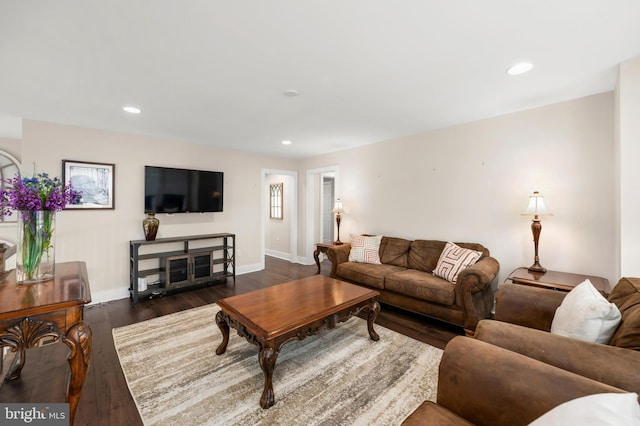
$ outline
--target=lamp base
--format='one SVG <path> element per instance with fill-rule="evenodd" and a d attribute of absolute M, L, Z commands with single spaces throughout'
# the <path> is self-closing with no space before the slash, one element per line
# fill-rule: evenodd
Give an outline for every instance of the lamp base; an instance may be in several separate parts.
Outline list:
<path fill-rule="evenodd" d="M 543 267 L 541 266 L 539 262 L 536 261 L 532 266 L 528 268 L 528 272 L 535 273 L 543 274 L 546 273 L 547 270 Z"/>
<path fill-rule="evenodd" d="M 332 243 L 335 245 L 340 245 L 345 244 L 339 240 L 335 241 Z"/>

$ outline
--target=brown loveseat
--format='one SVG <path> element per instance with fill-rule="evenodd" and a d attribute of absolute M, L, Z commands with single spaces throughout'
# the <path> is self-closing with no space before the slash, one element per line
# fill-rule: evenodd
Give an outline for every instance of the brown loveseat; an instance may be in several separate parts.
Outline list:
<path fill-rule="evenodd" d="M 432 425 L 442 426 L 463 425 L 515 426 L 528 424 L 560 404 L 581 397 L 594 394 L 634 392 L 638 391 L 636 372 L 640 366 L 640 360 L 619 359 L 615 356 L 602 360 L 610 364 L 608 371 L 618 376 L 627 375 L 637 383 L 627 389 L 589 378 L 548 364 L 475 338 L 459 336 L 447 343 L 439 368 L 436 402 L 425 401 L 403 422 L 403 426 Z M 585 366 L 600 356 L 587 351 L 578 362 Z M 484 319 L 477 329 L 477 335 L 485 324 L 498 322 Z M 495 330 L 484 329 L 484 337 L 490 336 Z M 571 356 L 568 352 L 560 351 L 562 356 Z M 556 349 L 547 347 L 551 352 Z M 615 348 L 599 345 L 609 349 Z"/>
<path fill-rule="evenodd" d="M 568 293 L 515 284 L 505 284 L 499 286 L 496 298 L 495 320 L 549 332 L 556 310 Z M 640 351 L 640 278 L 622 278 L 617 283 L 608 297 L 608 301 L 614 303 L 622 313 L 622 319 L 608 345 Z"/>
<path fill-rule="evenodd" d="M 455 284 L 432 274 L 447 242 L 432 240 L 410 240 L 385 236 L 381 239 L 379 253 L 381 264 L 349 262 L 349 254 L 352 246 L 348 243 L 328 249 L 327 255 L 332 264 L 331 277 L 375 289 L 380 293 L 379 301 L 410 311 L 429 316 L 463 327 L 471 334 L 480 319 L 489 318 L 493 304 L 492 282 L 498 274 L 499 264 L 483 245 L 472 243 L 455 243 L 461 247 L 481 252 L 482 256 L 477 262 L 459 273 Z"/>
<path fill-rule="evenodd" d="M 614 288 L 608 299 L 618 307 L 622 314 L 622 320 L 608 345 L 588 342 L 549 333 L 555 310 L 568 293 L 515 284 L 503 284 L 499 287 L 496 302 L 496 320 L 484 320 L 479 322 L 473 339 L 460 336 L 451 340 L 445 349 L 439 372 L 437 403 L 426 401 L 406 419 L 404 425 L 522 425 L 527 424 L 561 403 L 586 395 L 605 393 L 640 392 L 640 343 L 640 278 L 622 278 Z"/>

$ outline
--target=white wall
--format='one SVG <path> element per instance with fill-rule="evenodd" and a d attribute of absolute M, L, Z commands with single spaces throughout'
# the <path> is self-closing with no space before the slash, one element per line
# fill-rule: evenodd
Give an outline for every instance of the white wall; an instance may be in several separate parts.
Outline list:
<path fill-rule="evenodd" d="M 142 223 L 144 216 L 144 165 L 152 165 L 224 171 L 224 209 L 223 213 L 158 215 L 160 222 L 157 238 L 220 232 L 236 233 L 238 273 L 260 269 L 262 263 L 261 212 L 262 168 L 283 169 L 296 169 L 297 161 L 256 155 L 238 151 L 217 149 L 202 145 L 33 121 L 24 119 L 22 147 L 23 170 L 29 175 L 32 170 L 31 165 L 35 162 L 37 170 L 60 176 L 62 159 L 115 164 L 115 210 L 64 210 L 57 216 L 56 245 L 56 261 L 86 260 L 94 302 L 127 297 L 129 268 L 128 255 L 128 241 L 143 238 Z"/>
<path fill-rule="evenodd" d="M 638 226 L 638 218 L 640 210 L 640 168 L 637 163 L 640 156 L 640 122 L 638 118 L 640 114 L 640 58 L 620 64 L 616 96 L 617 125 L 616 129 L 617 181 L 616 193 L 619 197 L 616 210 L 618 247 L 616 268 L 618 276 L 640 276 L 640 226 Z"/>
<path fill-rule="evenodd" d="M 501 263 L 500 282 L 515 268 L 533 264 L 533 244 L 529 218 L 520 215 L 526 209 L 529 195 L 535 190 L 540 191 L 554 216 L 543 218 L 539 252 L 542 265 L 548 269 L 604 276 L 614 284 L 617 280 L 614 271 L 614 197 L 613 193 L 614 95 L 610 92 L 562 103 L 344 151 L 306 159 L 300 162 L 300 176 L 304 178 L 307 170 L 337 164 L 340 174 L 337 190 L 347 212 L 342 216 L 341 239 L 346 242 L 350 233 L 374 233 L 400 237 L 475 242 L 484 244 Z M 306 241 L 299 246 L 307 257 L 314 241 Z"/>

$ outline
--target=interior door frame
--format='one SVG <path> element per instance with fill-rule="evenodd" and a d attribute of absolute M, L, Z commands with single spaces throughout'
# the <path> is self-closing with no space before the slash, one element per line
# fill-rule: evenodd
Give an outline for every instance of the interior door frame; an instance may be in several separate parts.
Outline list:
<path fill-rule="evenodd" d="M 284 175 L 292 177 L 294 187 L 290 189 L 292 195 L 291 206 L 290 235 L 290 261 L 299 263 L 298 254 L 298 171 L 274 169 L 262 169 L 261 180 L 261 205 L 262 209 L 260 229 L 261 229 L 261 269 L 265 269 L 266 239 L 265 232 L 266 234 L 265 224 L 269 218 L 269 200 L 267 196 L 269 188 L 266 182 L 267 175 L 273 174 Z"/>
<path fill-rule="evenodd" d="M 306 246 L 304 252 L 307 264 L 315 263 L 313 256 L 313 251 L 315 250 L 316 236 L 314 232 L 317 228 L 321 226 L 321 223 L 315 223 L 315 219 L 314 200 L 321 204 L 320 193 L 316 188 L 316 178 L 319 178 L 324 173 L 334 172 L 334 181 L 335 197 L 340 198 L 339 183 L 339 166 L 334 165 L 324 167 L 307 170 L 306 180 L 307 184 L 306 217 L 305 221 L 306 225 Z"/>

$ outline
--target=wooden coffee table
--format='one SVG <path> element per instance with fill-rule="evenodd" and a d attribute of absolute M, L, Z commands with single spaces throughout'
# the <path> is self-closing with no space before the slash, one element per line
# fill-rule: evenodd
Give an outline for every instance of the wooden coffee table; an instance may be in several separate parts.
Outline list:
<path fill-rule="evenodd" d="M 221 309 L 216 316 L 216 322 L 222 333 L 223 340 L 216 350 L 217 355 L 224 354 L 228 343 L 230 327 L 236 329 L 238 334 L 259 347 L 259 363 L 265 375 L 264 389 L 260 401 L 260 406 L 264 409 L 271 407 L 275 401 L 272 382 L 273 371 L 278 353 L 285 343 L 295 340 L 302 340 L 309 336 L 315 335 L 325 329 L 333 329 L 337 323 L 345 321 L 361 312 L 367 312 L 367 325 L 370 338 L 375 341 L 380 340 L 372 325 L 380 310 L 379 303 L 373 299 L 380 293 L 365 288 L 320 275 L 310 277 L 223 299 L 217 302 Z"/>

